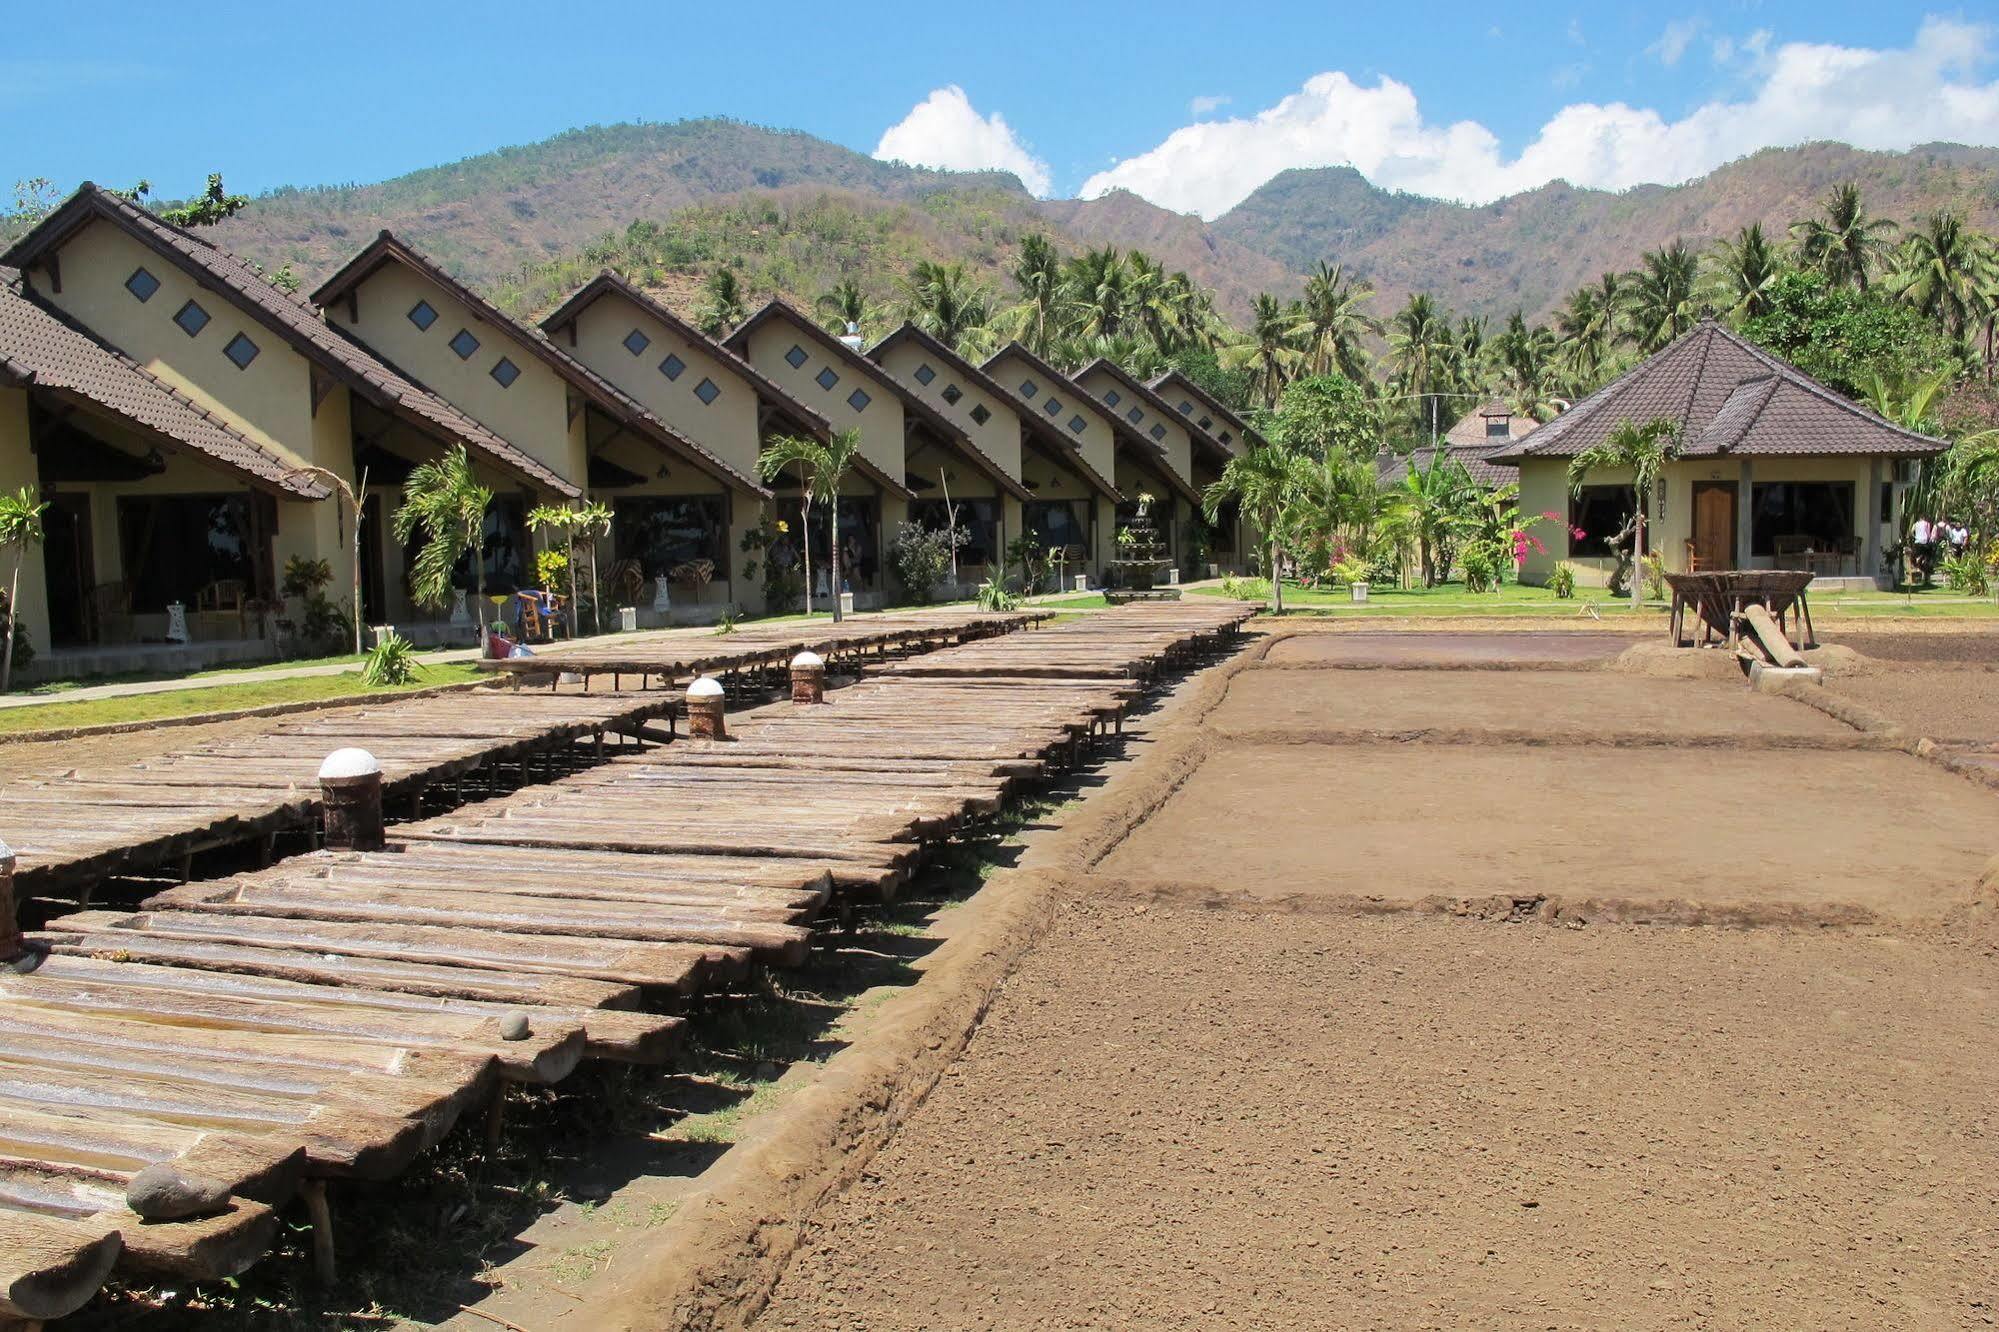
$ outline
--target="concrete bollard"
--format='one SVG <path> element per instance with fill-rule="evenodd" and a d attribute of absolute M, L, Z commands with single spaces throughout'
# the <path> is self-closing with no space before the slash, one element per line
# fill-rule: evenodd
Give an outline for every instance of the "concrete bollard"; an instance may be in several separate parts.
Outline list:
<path fill-rule="evenodd" d="M 318 771 L 324 805 L 325 847 L 336 850 L 379 851 L 384 847 L 383 778 L 380 765 L 372 754 L 359 748 L 343 748 L 328 755 Z"/>
<path fill-rule="evenodd" d="M 0 962 L 10 962 L 19 958 L 25 950 L 23 935 L 19 929 L 14 884 L 14 877 L 17 864 L 16 854 L 4 841 L 0 841 Z"/>
<path fill-rule="evenodd" d="M 798 653 L 790 663 L 791 693 L 793 704 L 808 705 L 824 703 L 826 667 L 823 658 L 809 649 Z"/>
<path fill-rule="evenodd" d="M 724 692 L 721 684 L 712 677 L 704 675 L 696 679 L 686 690 L 685 700 L 690 737 L 701 739 L 723 740 L 727 738 L 724 717 Z"/>

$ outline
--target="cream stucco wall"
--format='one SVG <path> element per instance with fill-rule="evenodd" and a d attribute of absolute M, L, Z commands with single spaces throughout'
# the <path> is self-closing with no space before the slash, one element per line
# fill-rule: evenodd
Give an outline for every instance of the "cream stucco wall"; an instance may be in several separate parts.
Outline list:
<path fill-rule="evenodd" d="M 36 457 L 32 450 L 29 431 L 27 390 L 0 388 L 0 493 L 13 494 L 24 488 L 39 493 Z M 50 648 L 45 567 L 41 545 L 28 546 L 20 571 L 18 617 L 36 651 L 44 653 Z M 12 571 L 12 560 L 0 561 L 0 577 Z"/>
<path fill-rule="evenodd" d="M 993 393 L 933 356 L 913 340 L 905 339 L 886 349 L 881 360 L 886 368 L 949 422 L 965 432 L 1002 473 L 1017 482 L 1021 477 L 1021 423 L 1012 401 Z M 933 374 L 929 383 L 924 385 L 918 372 L 927 366 Z M 960 395 L 954 404 L 945 395 L 953 387 Z M 982 422 L 973 415 L 982 408 L 986 419 Z"/>
<path fill-rule="evenodd" d="M 1154 438 L 1155 427 L 1161 432 L 1155 441 L 1164 452 L 1167 465 L 1184 481 L 1192 482 L 1191 445 L 1186 426 L 1173 413 L 1161 414 L 1148 402 L 1137 396 L 1107 372 L 1098 367 L 1078 376 L 1076 382 L 1097 400 L 1104 410 L 1113 411 L 1148 438 Z M 1111 393 L 1117 396 L 1116 404 L 1111 406 L 1108 397 Z"/>
<path fill-rule="evenodd" d="M 990 373 L 1001 385 L 1017 391 L 1023 383 L 1032 383 L 1037 391 L 1031 402 L 1047 421 L 1074 439 L 1083 458 L 1100 476 L 1110 478 L 1116 466 L 1116 435 L 1101 406 L 1074 385 L 1058 379 L 1051 382 L 1033 367 L 1011 355 L 1003 354 L 992 366 Z M 1062 406 L 1052 414 L 1045 410 L 1051 395 Z M 1072 430 L 1070 422 L 1080 416 L 1085 424 L 1080 431 Z"/>
<path fill-rule="evenodd" d="M 900 481 L 906 469 L 904 408 L 893 386 L 846 358 L 832 353 L 816 338 L 792 326 L 782 315 L 762 322 L 748 335 L 746 360 L 797 399 L 829 419 L 836 429 L 860 428 L 862 455 L 888 475 Z M 856 387 L 865 390 L 870 401 L 858 412 L 848 402 Z M 839 378 L 831 390 L 822 387 L 816 379 L 829 366 Z M 806 357 L 796 368 L 785 357 L 795 345 Z"/>

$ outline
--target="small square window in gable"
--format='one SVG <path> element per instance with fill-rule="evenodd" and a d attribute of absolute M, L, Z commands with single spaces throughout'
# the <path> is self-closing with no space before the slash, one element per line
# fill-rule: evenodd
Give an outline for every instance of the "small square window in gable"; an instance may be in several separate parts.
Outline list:
<path fill-rule="evenodd" d="M 950 384 L 942 391 L 941 396 L 947 404 L 955 406 L 963 397 L 962 391 L 956 384 Z"/>
<path fill-rule="evenodd" d="M 871 401 L 870 397 L 864 390 L 857 388 L 849 396 L 847 400 L 849 406 L 856 412 L 864 411 Z"/>
<path fill-rule="evenodd" d="M 1115 407 L 1121 402 L 1121 396 L 1115 389 L 1106 391 L 1104 395 L 1104 401 L 1108 406 Z"/>
<path fill-rule="evenodd" d="M 1220 442 L 1226 445 L 1232 441 L 1232 433 L 1225 431 L 1219 437 Z"/>
<path fill-rule="evenodd" d="M 1198 422 L 1199 428 L 1205 431 L 1211 428 L 1212 424 L 1211 418 L 1204 416 Z"/>
<path fill-rule="evenodd" d="M 787 352 L 784 359 L 794 369 L 799 369 L 803 367 L 809 358 L 807 354 L 801 346 L 795 344 Z"/>
<path fill-rule="evenodd" d="M 1052 397 L 1045 402 L 1044 409 L 1048 415 L 1053 416 L 1058 415 L 1062 408 L 1061 401 Z"/>
<path fill-rule="evenodd" d="M 141 303 L 148 301 L 158 290 L 161 284 L 158 279 L 143 267 L 139 267 L 126 279 L 125 287 Z"/>
<path fill-rule="evenodd" d="M 1030 399 L 1034 398 L 1038 391 L 1038 386 L 1031 380 L 1023 380 L 1019 387 L 1019 391 L 1023 397 Z"/>
<path fill-rule="evenodd" d="M 1150 437 L 1156 441 L 1164 441 L 1167 433 L 1165 427 L 1162 425 L 1155 424 L 1150 431 Z"/>
<path fill-rule="evenodd" d="M 936 378 L 936 372 L 929 365 L 923 364 L 914 372 L 914 377 L 920 385 L 927 386 Z"/>
<path fill-rule="evenodd" d="M 238 332 L 225 347 L 224 354 L 240 369 L 246 369 L 259 353 L 257 345 L 245 335 Z"/>
<path fill-rule="evenodd" d="M 1086 420 L 1080 415 L 1074 415 L 1068 423 L 1069 430 L 1080 435 L 1086 428 Z"/>
<path fill-rule="evenodd" d="M 694 393 L 704 405 L 711 405 L 719 396 L 720 390 L 711 379 L 705 378 L 695 387 Z"/>
<path fill-rule="evenodd" d="M 982 426 L 988 423 L 991 418 L 991 413 L 982 403 L 974 407 L 970 413 L 971 418 L 978 424 Z"/>
<path fill-rule="evenodd" d="M 210 320 L 208 313 L 193 300 L 187 300 L 172 319 L 189 337 L 199 334 Z"/>
<path fill-rule="evenodd" d="M 669 353 L 658 365 L 659 372 L 671 381 L 676 381 L 685 370 L 685 364 L 677 355 Z"/>
<path fill-rule="evenodd" d="M 1178 406 L 1178 411 L 1184 416 L 1190 416 L 1192 413 L 1192 405 L 1190 401 L 1183 400 Z"/>
<path fill-rule="evenodd" d="M 821 370 L 815 379 L 821 388 L 829 391 L 835 387 L 839 381 L 839 376 L 829 366 Z"/>
<path fill-rule="evenodd" d="M 520 372 L 517 366 L 504 356 L 491 368 L 490 375 L 503 387 L 509 387 L 519 376 Z"/>
<path fill-rule="evenodd" d="M 639 356 L 650 344 L 650 338 L 638 329 L 634 327 L 623 340 L 623 345 L 632 356 Z"/>
<path fill-rule="evenodd" d="M 1135 407 L 1126 412 L 1126 419 L 1135 425 L 1143 419 L 1143 412 L 1139 407 Z"/>
<path fill-rule="evenodd" d="M 437 321 L 438 313 L 426 300 L 419 300 L 407 313 L 407 317 L 411 323 L 421 331 L 426 331 Z"/>
<path fill-rule="evenodd" d="M 450 349 L 462 359 L 467 359 L 476 352 L 480 344 L 477 338 L 467 330 L 462 328 L 449 342 Z"/>

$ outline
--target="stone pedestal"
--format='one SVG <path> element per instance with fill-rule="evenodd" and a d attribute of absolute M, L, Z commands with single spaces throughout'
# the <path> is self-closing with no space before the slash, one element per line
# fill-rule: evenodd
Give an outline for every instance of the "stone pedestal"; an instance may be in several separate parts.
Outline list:
<path fill-rule="evenodd" d="M 622 632 L 635 632 L 638 628 L 638 609 L 634 607 L 621 607 L 619 611 L 619 625 Z"/>
<path fill-rule="evenodd" d="M 670 590 L 670 585 L 667 579 L 663 575 L 655 579 L 655 595 L 652 607 L 654 611 L 664 614 L 671 609 Z"/>
<path fill-rule="evenodd" d="M 1180 581 L 1180 569 L 1176 566 L 1168 568 L 1167 581 L 1168 585 L 1177 585 Z"/>
<path fill-rule="evenodd" d="M 168 642 L 180 644 L 188 643 L 190 637 L 186 617 L 186 607 L 180 603 L 172 603 L 166 607 L 167 622 L 165 637 Z"/>
<path fill-rule="evenodd" d="M 1080 593 L 1089 591 L 1089 577 L 1086 573 L 1073 575 L 1073 590 Z"/>
<path fill-rule="evenodd" d="M 459 589 L 454 592 L 449 622 L 453 627 L 463 627 L 471 624 L 471 618 L 467 603 L 465 590 Z"/>
<path fill-rule="evenodd" d="M 724 716 L 725 711 L 723 689 L 719 682 L 708 676 L 698 677 L 688 688 L 685 697 L 689 735 L 698 739 L 723 740 L 727 738 Z"/>
<path fill-rule="evenodd" d="M 384 843 L 383 778 L 379 762 L 366 750 L 350 748 L 333 751 L 322 763 L 319 773 L 324 812 L 325 846 L 331 850 L 380 851 Z"/>
<path fill-rule="evenodd" d="M 792 702 L 802 705 L 815 705 L 824 703 L 825 681 L 825 663 L 819 655 L 808 650 L 798 653 L 790 663 Z"/>
<path fill-rule="evenodd" d="M 851 616 L 855 610 L 855 594 L 850 591 L 845 591 L 840 594 L 839 602 L 841 614 L 845 616 Z"/>

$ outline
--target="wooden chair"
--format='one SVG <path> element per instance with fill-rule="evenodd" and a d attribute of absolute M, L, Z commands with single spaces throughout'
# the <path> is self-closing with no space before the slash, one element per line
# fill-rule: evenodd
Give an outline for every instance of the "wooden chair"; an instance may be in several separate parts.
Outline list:
<path fill-rule="evenodd" d="M 555 595 L 545 595 L 537 590 L 523 589 L 515 593 L 523 641 L 554 641 L 561 627 L 565 599 Z"/>
<path fill-rule="evenodd" d="M 198 591 L 195 608 L 197 615 L 225 621 L 231 613 L 236 617 L 239 638 L 248 636 L 248 610 L 249 602 L 246 583 L 238 578 L 213 581 Z"/>
<path fill-rule="evenodd" d="M 100 583 L 92 591 L 89 609 L 91 635 L 98 644 L 131 642 L 133 630 L 133 617 L 130 604 L 130 590 L 123 581 Z"/>
<path fill-rule="evenodd" d="M 1695 541 L 1687 538 L 1684 542 L 1684 568 L 1687 573 L 1704 571 L 1705 567 L 1699 558 L 1698 551 Z"/>
<path fill-rule="evenodd" d="M 1811 558 L 1814 541 L 1807 535 L 1780 535 L 1774 539 L 1774 551 L 1778 568 L 1805 571 Z"/>

